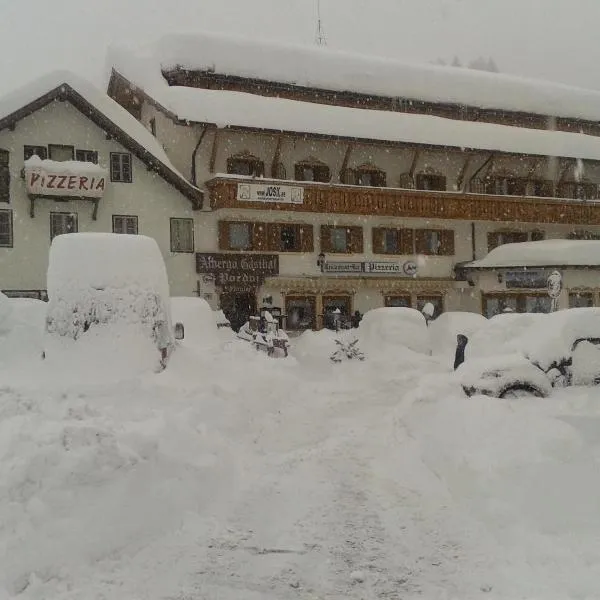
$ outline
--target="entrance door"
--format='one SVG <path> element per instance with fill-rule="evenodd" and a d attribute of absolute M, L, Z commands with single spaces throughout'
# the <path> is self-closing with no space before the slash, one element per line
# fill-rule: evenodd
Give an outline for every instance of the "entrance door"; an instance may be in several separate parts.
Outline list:
<path fill-rule="evenodd" d="M 257 314 L 256 296 L 252 293 L 241 293 L 227 292 L 220 295 L 220 300 L 221 308 L 229 321 L 233 330 L 238 331 L 241 326 L 248 321 L 250 316 Z"/>
<path fill-rule="evenodd" d="M 337 308 L 341 313 L 341 322 L 343 323 L 349 320 L 351 313 L 351 296 L 323 296 L 323 324 L 325 328 L 335 329 L 334 312 Z"/>

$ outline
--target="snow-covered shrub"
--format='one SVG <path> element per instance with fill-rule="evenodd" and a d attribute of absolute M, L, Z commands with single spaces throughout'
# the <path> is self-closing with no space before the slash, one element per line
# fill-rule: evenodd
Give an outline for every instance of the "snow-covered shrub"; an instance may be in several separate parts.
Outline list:
<path fill-rule="evenodd" d="M 403 347 L 419 353 L 429 354 L 429 342 L 428 331 L 425 316 L 415 309 L 400 307 L 386 307 L 371 310 L 365 313 L 358 329 L 358 333 L 362 348 L 369 357 L 373 354 L 389 354 Z"/>

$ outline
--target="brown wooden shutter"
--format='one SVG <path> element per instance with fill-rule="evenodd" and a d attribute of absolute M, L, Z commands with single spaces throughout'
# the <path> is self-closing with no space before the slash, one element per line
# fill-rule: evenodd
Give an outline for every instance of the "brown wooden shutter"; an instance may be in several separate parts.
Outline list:
<path fill-rule="evenodd" d="M 279 252 L 281 249 L 281 231 L 282 225 L 277 223 L 270 223 L 265 225 L 267 232 L 267 250 L 272 251 Z"/>
<path fill-rule="evenodd" d="M 399 232 L 399 237 L 400 253 L 403 255 L 414 255 L 414 231 L 411 229 L 400 229 Z"/>
<path fill-rule="evenodd" d="M 218 245 L 219 249 L 224 250 L 230 250 L 229 241 L 229 223 L 225 221 L 219 221 L 218 226 Z"/>
<path fill-rule="evenodd" d="M 441 230 L 440 233 L 440 243 L 439 254 L 442 255 L 451 256 L 455 254 L 455 234 L 454 230 Z"/>
<path fill-rule="evenodd" d="M 372 230 L 372 235 L 373 253 L 378 254 L 386 254 L 385 242 L 386 228 L 374 227 Z"/>
<path fill-rule="evenodd" d="M 321 239 L 320 240 L 321 252 L 326 253 L 332 252 L 331 236 L 331 232 L 334 226 L 328 225 L 322 225 L 321 228 L 320 235 Z"/>
<path fill-rule="evenodd" d="M 363 253 L 363 227 L 349 227 L 348 229 L 347 252 L 350 253 Z"/>
<path fill-rule="evenodd" d="M 314 246 L 313 225 L 303 225 L 299 227 L 300 231 L 300 236 L 301 252 L 314 252 Z"/>
<path fill-rule="evenodd" d="M 251 246 L 250 250 L 257 251 L 265 251 L 268 247 L 267 224 L 258 222 L 252 224 L 252 235 Z"/>
<path fill-rule="evenodd" d="M 426 230 L 419 229 L 414 231 L 415 243 L 415 250 L 417 254 L 428 254 L 429 250 L 427 242 Z"/>

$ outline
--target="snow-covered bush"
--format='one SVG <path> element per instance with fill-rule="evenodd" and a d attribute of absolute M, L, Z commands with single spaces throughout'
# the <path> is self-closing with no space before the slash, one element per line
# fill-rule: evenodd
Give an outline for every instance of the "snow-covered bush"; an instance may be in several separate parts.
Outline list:
<path fill-rule="evenodd" d="M 386 307 L 371 310 L 365 313 L 358 329 L 358 336 L 361 342 L 361 346 L 367 356 L 392 353 L 403 347 L 419 353 L 429 354 L 429 342 L 428 331 L 425 316 L 415 309 L 399 307 Z"/>

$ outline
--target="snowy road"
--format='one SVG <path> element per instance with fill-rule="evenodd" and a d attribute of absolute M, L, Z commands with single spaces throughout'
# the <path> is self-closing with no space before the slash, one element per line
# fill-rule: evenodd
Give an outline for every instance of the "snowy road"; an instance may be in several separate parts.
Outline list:
<path fill-rule="evenodd" d="M 77 599 L 226 600 L 472 598 L 593 598 L 600 575 L 600 483 L 596 482 L 600 445 L 600 413 L 594 401 L 596 392 L 571 391 L 544 403 L 464 398 L 441 366 L 426 358 L 393 362 L 333 365 L 270 360 L 241 348 L 212 358 L 180 354 L 165 373 L 136 380 L 74 384 L 46 373 L 34 385 L 18 379 L 0 390 L 0 550 L 0 599 Z"/>

